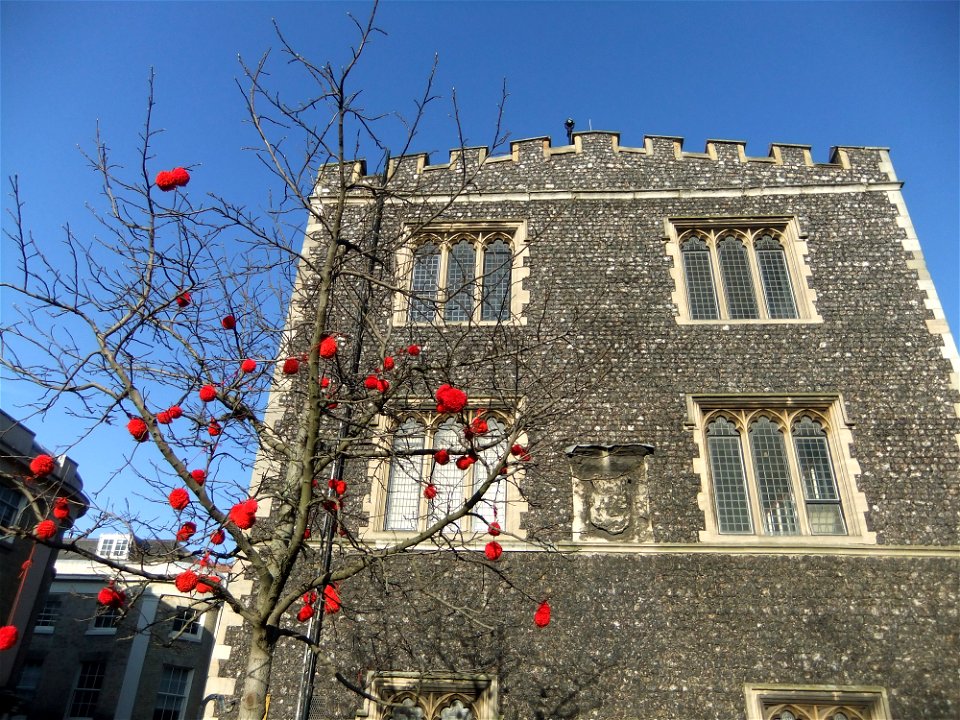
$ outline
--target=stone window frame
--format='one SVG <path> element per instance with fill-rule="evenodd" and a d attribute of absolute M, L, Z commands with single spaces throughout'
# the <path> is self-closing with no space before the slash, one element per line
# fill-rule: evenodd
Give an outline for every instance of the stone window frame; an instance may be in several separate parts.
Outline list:
<path fill-rule="evenodd" d="M 800 685 L 778 684 L 744 684 L 747 720 L 772 720 L 779 717 L 783 710 L 788 709 L 795 714 L 797 720 L 834 720 L 838 711 L 844 712 L 849 720 L 892 720 L 886 688 L 878 686 L 856 685 Z"/>
<path fill-rule="evenodd" d="M 371 478 L 370 492 L 364 497 L 363 508 L 368 523 L 360 529 L 361 538 L 367 542 L 393 543 L 423 531 L 426 527 L 428 501 L 419 493 L 419 518 L 416 530 L 385 529 L 387 505 L 393 462 L 389 454 L 392 450 L 396 430 L 405 419 L 415 418 L 428 430 L 424 448 L 432 447 L 433 438 L 441 423 L 457 416 L 438 413 L 423 403 L 412 403 L 401 418 L 380 416 L 375 433 L 375 443 L 384 452 L 368 462 L 367 477 Z M 521 541 L 527 532 L 520 527 L 522 515 L 529 509 L 520 489 L 525 471 L 519 463 L 502 481 L 506 492 L 504 501 L 505 515 L 497 518 L 503 533 Z M 471 404 L 483 409 L 485 417 L 494 417 L 509 427 L 511 413 L 497 408 L 494 400 L 471 398 Z M 471 517 L 469 523 L 459 529 L 450 529 L 466 542 L 481 539 L 486 535 L 486 527 L 480 527 L 476 518 Z M 478 462 L 467 471 L 471 484 L 476 468 L 482 464 Z M 466 410 L 467 421 L 476 417 L 480 410 Z M 528 437 L 523 432 L 516 441 L 526 447 Z M 432 454 L 423 454 L 422 459 L 426 471 L 426 463 L 432 463 Z M 468 483 L 464 482 L 464 499 L 469 497 L 466 493 Z M 454 468 L 455 458 L 445 467 Z M 503 542 L 507 539 L 502 536 L 498 539 Z"/>
<path fill-rule="evenodd" d="M 678 312 L 675 320 L 681 325 L 800 324 L 823 323 L 816 307 L 817 294 L 810 286 L 811 271 L 806 261 L 808 253 L 805 234 L 801 232 L 797 218 L 790 216 L 759 216 L 739 217 L 726 216 L 722 217 L 674 217 L 665 219 L 665 253 L 672 261 L 670 272 L 673 282 L 672 301 Z M 747 251 L 754 298 L 759 316 L 755 318 L 734 319 L 729 317 L 726 305 L 724 284 L 720 276 L 716 245 L 717 238 L 731 234 L 745 243 Z M 770 233 L 781 245 L 797 314 L 796 318 L 772 318 L 768 316 L 764 287 L 753 246 L 754 239 Z M 693 235 L 704 235 L 709 249 L 714 299 L 718 312 L 718 318 L 692 319 L 681 245 Z"/>
<path fill-rule="evenodd" d="M 470 220 L 459 222 L 435 222 L 424 225 L 406 224 L 403 233 L 404 240 L 398 250 L 396 260 L 398 283 L 405 290 L 394 293 L 393 322 L 394 326 L 469 326 L 525 325 L 524 309 L 529 301 L 529 294 L 524 289 L 524 281 L 530 274 L 525 262 L 529 254 L 527 243 L 527 226 L 524 220 Z M 485 320 L 481 318 L 484 247 L 497 240 L 503 240 L 510 246 L 512 256 L 508 318 Z M 448 300 L 446 287 L 450 253 L 450 249 L 461 240 L 468 240 L 475 248 L 472 312 L 469 320 L 444 320 L 444 306 Z M 416 250 L 429 242 L 436 243 L 440 252 L 440 261 L 438 270 L 437 311 L 432 321 L 410 320 L 411 291 Z"/>
<path fill-rule="evenodd" d="M 796 546 L 876 545 L 876 533 L 867 529 L 866 516 L 868 506 L 865 495 L 858 489 L 856 479 L 861 473 L 859 464 L 852 454 L 853 441 L 852 426 L 847 418 L 842 397 L 837 394 L 798 393 L 792 394 L 688 394 L 686 428 L 692 432 L 698 455 L 693 460 L 693 470 L 701 478 L 701 489 L 697 496 L 698 506 L 704 514 L 705 529 L 698 532 L 700 542 L 714 544 Z M 707 439 L 707 425 L 719 415 L 735 423 L 741 431 L 741 452 L 748 452 L 749 439 L 743 430 L 752 419 L 763 416 L 783 422 L 785 418 L 798 418 L 804 414 L 816 417 L 823 424 L 847 533 L 843 535 L 811 535 L 803 509 L 800 534 L 763 535 L 756 482 L 750 461 L 743 462 L 749 496 L 752 530 L 751 534 L 720 533 Z M 798 508 L 804 504 L 789 438 L 785 438 L 793 488 Z"/>
<path fill-rule="evenodd" d="M 358 711 L 354 720 L 393 720 L 394 713 L 390 703 L 396 703 L 419 707 L 422 711 L 423 720 L 440 720 L 442 710 L 459 701 L 471 711 L 471 720 L 499 720 L 498 703 L 498 681 L 496 676 L 488 674 L 454 673 L 421 673 L 372 671 L 367 674 L 365 687 L 369 696 Z M 405 718 L 413 715 L 405 713 L 401 716 Z M 379 698 L 379 702 L 371 698 Z"/>

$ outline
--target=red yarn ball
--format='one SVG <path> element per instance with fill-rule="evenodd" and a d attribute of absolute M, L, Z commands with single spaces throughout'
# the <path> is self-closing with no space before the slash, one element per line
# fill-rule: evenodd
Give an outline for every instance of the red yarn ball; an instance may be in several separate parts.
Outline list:
<path fill-rule="evenodd" d="M 190 501 L 189 495 L 186 489 L 182 488 L 176 488 L 169 493 L 168 497 L 168 501 L 171 507 L 178 512 L 186 508 Z"/>
<path fill-rule="evenodd" d="M 550 623 L 551 617 L 551 607 L 545 600 L 538 608 L 534 616 L 534 621 L 537 626 L 541 628 L 545 627 Z"/>
<path fill-rule="evenodd" d="M 287 375 L 297 374 L 300 368 L 300 361 L 296 358 L 291 357 L 285 360 L 282 367 L 282 372 Z"/>
<path fill-rule="evenodd" d="M 426 499 L 431 500 L 435 498 L 437 494 L 437 489 L 435 485 L 431 483 L 426 486 L 423 493 Z"/>
<path fill-rule="evenodd" d="M 214 386 L 208 384 L 201 387 L 199 391 L 199 396 L 201 401 L 206 402 L 210 402 L 216 398 L 217 392 Z"/>
<path fill-rule="evenodd" d="M 198 485 L 203 486 L 205 482 L 206 478 L 206 472 L 201 469 L 196 469 L 191 471 L 191 476 Z"/>
<path fill-rule="evenodd" d="M 244 360 L 241 364 L 241 371 L 244 373 L 252 373 L 256 368 L 256 361 L 248 358 Z"/>
<path fill-rule="evenodd" d="M 501 526 L 498 522 L 494 521 L 488 525 L 487 531 L 490 536 L 496 537 L 500 535 L 502 530 Z"/>
<path fill-rule="evenodd" d="M 45 519 L 38 523 L 35 529 L 34 533 L 36 537 L 42 540 L 48 540 L 54 537 L 57 532 L 57 525 L 53 520 Z"/>
<path fill-rule="evenodd" d="M 421 348 L 416 344 L 412 344 L 407 348 L 407 352 L 410 356 L 414 357 L 418 356 L 421 352 Z"/>
<path fill-rule="evenodd" d="M 297 614 L 297 620 L 301 622 L 305 622 L 313 617 L 315 611 L 313 607 L 309 605 L 303 605 L 300 609 Z"/>
<path fill-rule="evenodd" d="M 338 348 L 336 339 L 332 336 L 328 336 L 322 340 L 319 346 L 319 353 L 322 358 L 329 359 L 336 355 Z"/>
<path fill-rule="evenodd" d="M 190 180 L 190 174 L 184 167 L 177 167 L 168 173 L 175 186 L 182 187 L 187 185 Z"/>
<path fill-rule="evenodd" d="M 340 610 L 342 605 L 336 586 L 329 585 L 324 588 L 324 614 L 334 614 Z"/>
<path fill-rule="evenodd" d="M 197 527 L 195 523 L 189 521 L 182 524 L 176 535 L 177 542 L 186 543 L 197 531 Z"/>
<path fill-rule="evenodd" d="M 394 369 L 395 365 L 395 361 L 393 357 L 387 356 L 384 360 L 383 366 L 385 371 L 390 371 Z"/>
<path fill-rule="evenodd" d="M 210 539 L 211 544 L 217 545 L 224 544 L 226 537 L 226 532 L 222 529 L 218 529 L 211 534 Z"/>
<path fill-rule="evenodd" d="M 175 580 L 175 587 L 181 592 L 185 593 L 193 591 L 197 586 L 199 578 L 197 574 L 190 570 L 186 570 L 178 575 Z"/>
<path fill-rule="evenodd" d="M 258 504 L 255 499 L 251 498 L 234 505 L 229 512 L 229 518 L 242 530 L 250 529 L 256 523 L 256 513 Z"/>
<path fill-rule="evenodd" d="M 107 607 L 118 608 L 122 606 L 126 601 L 126 594 L 122 591 L 116 590 L 112 585 L 108 585 L 100 590 L 98 594 L 98 603 Z"/>
<path fill-rule="evenodd" d="M 175 299 L 177 305 L 181 308 L 185 308 L 190 304 L 191 300 L 191 294 L 188 292 L 184 292 L 177 295 Z"/>
<path fill-rule="evenodd" d="M 44 454 L 39 454 L 30 462 L 30 469 L 33 474 L 38 477 L 44 477 L 51 474 L 55 470 L 56 464 L 55 460 L 51 456 Z"/>
<path fill-rule="evenodd" d="M 62 520 L 68 518 L 70 514 L 69 501 L 64 497 L 57 497 L 54 502 L 52 512 L 55 518 Z"/>
<path fill-rule="evenodd" d="M 172 421 L 172 417 L 168 411 L 161 411 L 156 414 L 156 420 L 158 424 L 170 424 Z"/>
<path fill-rule="evenodd" d="M 209 425 L 207 429 L 208 433 L 211 437 L 215 437 L 220 435 L 222 431 L 222 428 L 216 420 L 212 420 Z"/>
<path fill-rule="evenodd" d="M 445 465 L 449 463 L 450 459 L 450 455 L 448 449 L 439 449 L 434 454 L 434 460 L 436 464 L 441 465 Z"/>
<path fill-rule="evenodd" d="M 4 651 L 13 647 L 17 644 L 19 637 L 19 632 L 17 627 L 13 625 L 8 625 L 0 627 L 0 651 Z"/>
<path fill-rule="evenodd" d="M 466 405 L 468 400 L 466 394 L 462 391 L 447 384 L 443 384 L 436 390 L 437 406 L 438 412 L 455 414 L 461 411 Z"/>
<path fill-rule="evenodd" d="M 484 551 L 486 558 L 491 561 L 496 562 L 501 557 L 503 550 L 501 545 L 495 541 L 491 541 L 486 544 Z"/>
<path fill-rule="evenodd" d="M 177 182 L 170 171 L 160 171 L 156 176 L 155 183 L 159 189 L 165 192 L 171 191 L 177 186 Z"/>
<path fill-rule="evenodd" d="M 183 414 L 181 407 L 177 405 L 169 407 L 168 412 L 172 419 L 179 419 Z"/>
<path fill-rule="evenodd" d="M 139 442 L 145 442 L 149 437 L 149 431 L 145 422 L 139 417 L 131 418 L 126 427 L 128 431 L 135 440 Z"/>
<path fill-rule="evenodd" d="M 233 330 L 236 326 L 236 318 L 232 314 L 228 314 L 222 318 L 221 323 L 222 327 L 227 330 Z"/>

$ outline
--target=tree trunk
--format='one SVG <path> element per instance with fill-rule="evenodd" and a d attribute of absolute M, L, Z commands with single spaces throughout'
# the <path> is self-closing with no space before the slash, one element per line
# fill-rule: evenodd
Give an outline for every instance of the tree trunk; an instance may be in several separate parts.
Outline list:
<path fill-rule="evenodd" d="M 238 720 L 264 720 L 266 713 L 266 705 L 273 658 L 276 645 L 276 641 L 266 627 L 253 627 L 250 638 L 250 649 L 241 692 Z"/>

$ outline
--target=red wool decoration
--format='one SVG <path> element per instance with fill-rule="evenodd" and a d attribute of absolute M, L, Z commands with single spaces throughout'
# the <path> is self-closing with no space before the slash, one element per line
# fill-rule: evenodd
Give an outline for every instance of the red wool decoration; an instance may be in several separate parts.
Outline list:
<path fill-rule="evenodd" d="M 256 513 L 258 505 L 255 499 L 251 498 L 234 505 L 229 513 L 230 520 L 234 522 L 240 529 L 245 530 L 249 529 L 256 523 Z"/>
<path fill-rule="evenodd" d="M 231 330 L 235 329 L 236 325 L 236 319 L 234 315 L 228 314 L 222 318 L 221 323 L 222 327 L 227 330 Z"/>
<path fill-rule="evenodd" d="M 447 384 L 443 384 L 436 390 L 437 406 L 437 411 L 441 413 L 458 413 L 467 405 L 467 395 L 462 391 Z"/>
<path fill-rule="evenodd" d="M 160 171 L 156 176 L 155 183 L 159 189 L 165 192 L 172 190 L 177 186 L 177 183 L 173 176 L 173 173 L 169 171 Z"/>
<path fill-rule="evenodd" d="M 407 348 L 407 352 L 410 356 L 414 357 L 418 356 L 421 352 L 421 348 L 416 344 L 412 344 Z"/>
<path fill-rule="evenodd" d="M 322 340 L 319 346 L 319 353 L 322 358 L 329 359 L 336 355 L 338 348 L 336 339 L 332 336 L 328 336 Z"/>
<path fill-rule="evenodd" d="M 537 626 L 541 628 L 545 627 L 550 623 L 551 617 L 551 609 L 548 602 L 544 601 L 538 608 L 534 616 L 534 621 Z"/>
<path fill-rule="evenodd" d="M 525 462 L 530 460 L 531 457 L 525 448 L 522 445 L 516 444 L 511 447 L 511 455 L 519 458 L 520 460 Z"/>
<path fill-rule="evenodd" d="M 389 388 L 389 382 L 384 379 L 377 379 L 376 384 L 376 389 L 381 393 L 386 393 Z"/>
<path fill-rule="evenodd" d="M 175 185 L 175 186 L 180 187 L 186 186 L 190 180 L 190 174 L 184 167 L 175 167 L 169 174 L 171 179 Z"/>
<path fill-rule="evenodd" d="M 206 594 L 213 591 L 214 584 L 220 584 L 220 578 L 216 576 L 204 576 L 199 578 L 196 588 L 196 592 L 199 594 Z"/>
<path fill-rule="evenodd" d="M 38 539 L 44 540 L 48 540 L 54 537 L 57 532 L 57 525 L 53 520 L 45 519 L 38 523 L 35 529 L 34 533 Z"/>
<path fill-rule="evenodd" d="M 186 570 L 178 575 L 175 580 L 175 586 L 180 592 L 185 593 L 193 591 L 197 586 L 199 578 L 198 578 L 197 574 L 190 570 Z"/>
<path fill-rule="evenodd" d="M 134 418 L 131 418 L 126 427 L 133 438 L 139 442 L 145 442 L 149 437 L 149 432 L 146 424 L 139 416 Z"/>
<path fill-rule="evenodd" d="M 297 619 L 301 622 L 305 622 L 312 618 L 315 612 L 313 607 L 309 605 L 305 605 L 300 608 L 297 614 Z"/>
<path fill-rule="evenodd" d="M 324 614 L 335 614 L 341 609 L 342 605 L 336 586 L 328 585 L 324 588 Z"/>
<path fill-rule="evenodd" d="M 198 485 L 203 486 L 205 482 L 206 478 L 206 472 L 201 469 L 196 469 L 190 472 L 192 478 Z"/>
<path fill-rule="evenodd" d="M 13 647 L 17 644 L 19 637 L 19 632 L 17 627 L 13 625 L 8 625 L 0 627 L 0 651 L 4 651 Z"/>
<path fill-rule="evenodd" d="M 200 400 L 204 402 L 210 402 L 216 398 L 217 392 L 214 386 L 208 384 L 200 388 L 199 393 Z"/>
<path fill-rule="evenodd" d="M 394 369 L 395 365 L 395 361 L 393 357 L 387 356 L 384 360 L 383 366 L 385 371 L 390 371 Z"/>
<path fill-rule="evenodd" d="M 300 367 L 299 359 L 291 357 L 286 359 L 282 367 L 282 372 L 287 375 L 298 374 Z"/>
<path fill-rule="evenodd" d="M 122 591 L 116 590 L 112 583 L 98 592 L 98 603 L 106 607 L 115 608 L 120 608 L 126 601 L 126 594 Z"/>
<path fill-rule="evenodd" d="M 430 483 L 425 487 L 423 495 L 426 499 L 431 500 L 435 498 L 437 494 L 437 489 L 434 484 Z"/>
<path fill-rule="evenodd" d="M 329 377 L 323 377 L 320 381 L 320 386 L 325 389 L 330 387 L 331 382 Z"/>
<path fill-rule="evenodd" d="M 334 491 L 338 496 L 344 495 L 347 489 L 347 485 L 345 481 L 338 479 L 330 479 L 328 482 L 328 487 Z"/>
<path fill-rule="evenodd" d="M 241 372 L 246 373 L 252 373 L 256 368 L 256 361 L 248 358 L 244 360 L 241 364 Z"/>
<path fill-rule="evenodd" d="M 226 537 L 226 532 L 222 529 L 218 529 L 211 534 L 210 539 L 211 544 L 217 545 L 224 544 Z"/>
<path fill-rule="evenodd" d="M 500 535 L 502 531 L 500 524 L 495 521 L 490 523 L 487 531 L 490 536 L 496 537 Z"/>
<path fill-rule="evenodd" d="M 173 509 L 179 512 L 186 508 L 190 501 L 189 495 L 186 489 L 182 488 L 176 488 L 169 493 L 168 498 L 168 502 Z"/>
<path fill-rule="evenodd" d="M 486 544 L 484 551 L 486 558 L 495 563 L 501 557 L 503 550 L 501 545 L 495 541 L 491 541 Z"/>
<path fill-rule="evenodd" d="M 55 461 L 51 456 L 44 454 L 39 454 L 30 462 L 30 471 L 37 477 L 44 477 L 50 475 L 55 469 L 56 465 Z"/>
<path fill-rule="evenodd" d="M 311 538 L 312 534 L 311 529 L 308 527 L 304 529 L 303 538 L 304 540 L 308 540 Z"/>
<path fill-rule="evenodd" d="M 487 421 L 481 417 L 477 417 L 471 422 L 470 429 L 474 435 L 479 436 L 485 434 L 489 429 Z"/>
<path fill-rule="evenodd" d="M 377 389 L 379 381 L 375 374 L 369 374 L 364 381 L 364 387 L 369 390 Z"/>
<path fill-rule="evenodd" d="M 156 414 L 156 420 L 158 424 L 169 424 L 173 421 L 169 411 L 161 411 Z"/>
<path fill-rule="evenodd" d="M 311 590 L 302 595 L 302 601 L 306 604 L 312 605 L 316 602 L 318 598 L 318 594 L 315 590 Z"/>
<path fill-rule="evenodd" d="M 185 308 L 190 304 L 191 300 L 191 294 L 188 292 L 184 292 L 177 295 L 175 299 L 177 305 L 181 308 Z"/>
<path fill-rule="evenodd" d="M 189 521 L 182 524 L 176 535 L 177 542 L 186 543 L 197 531 L 197 527 L 195 523 Z"/>
<path fill-rule="evenodd" d="M 57 497 L 54 502 L 52 511 L 55 518 L 59 520 L 67 519 L 70 514 L 69 501 L 64 497 Z"/>
<path fill-rule="evenodd" d="M 457 459 L 456 463 L 456 467 L 462 471 L 466 470 L 476 462 L 477 458 L 471 455 L 464 455 Z"/>
<path fill-rule="evenodd" d="M 439 449 L 434 454 L 434 460 L 436 464 L 441 465 L 445 465 L 449 463 L 450 459 L 449 451 L 446 449 Z"/>
<path fill-rule="evenodd" d="M 209 425 L 207 430 L 209 435 L 213 437 L 219 436 L 222 432 L 222 428 L 216 420 L 212 420 Z"/>
<path fill-rule="evenodd" d="M 168 410 L 169 415 L 173 419 L 179 419 L 183 414 L 181 407 L 177 405 L 171 406 Z"/>

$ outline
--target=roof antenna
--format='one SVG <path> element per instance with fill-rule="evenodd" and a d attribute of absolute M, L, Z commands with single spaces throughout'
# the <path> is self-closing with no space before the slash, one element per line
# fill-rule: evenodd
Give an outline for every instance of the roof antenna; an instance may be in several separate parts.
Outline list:
<path fill-rule="evenodd" d="M 573 144 L 573 132 L 575 125 L 575 121 L 571 118 L 567 118 L 564 124 L 566 131 L 568 142 L 568 144 Z"/>

